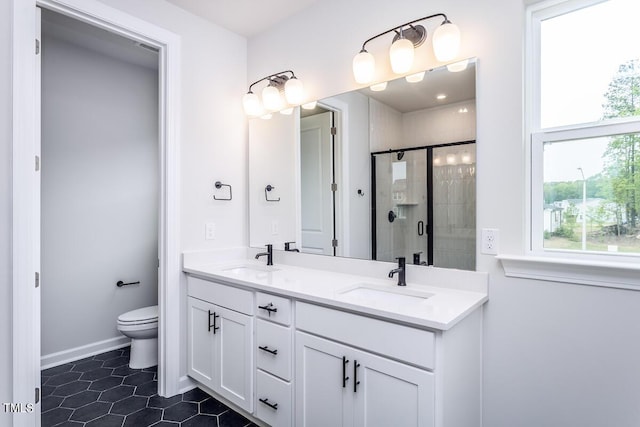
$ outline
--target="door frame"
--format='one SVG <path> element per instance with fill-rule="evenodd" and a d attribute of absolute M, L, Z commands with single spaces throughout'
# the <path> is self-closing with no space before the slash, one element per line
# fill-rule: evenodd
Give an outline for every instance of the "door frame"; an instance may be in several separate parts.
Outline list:
<path fill-rule="evenodd" d="M 156 47 L 159 52 L 159 81 L 160 201 L 158 246 L 159 256 L 158 292 L 159 318 L 159 348 L 158 393 L 164 396 L 177 395 L 179 384 L 179 349 L 173 344 L 179 340 L 180 306 L 168 302 L 179 300 L 180 290 L 179 203 L 179 158 L 180 72 L 180 36 L 94 0 L 11 0 L 12 4 L 12 187 L 12 367 L 13 402 L 35 402 L 35 389 L 40 387 L 40 292 L 33 279 L 40 269 L 40 202 L 37 195 L 40 177 L 34 166 L 34 156 L 39 155 L 40 142 L 39 127 L 40 98 L 37 90 L 37 74 L 34 47 L 36 36 L 36 6 L 48 9 L 137 41 Z M 36 409 L 31 414 L 14 415 L 14 425 L 39 425 L 40 406 L 36 404 Z"/>

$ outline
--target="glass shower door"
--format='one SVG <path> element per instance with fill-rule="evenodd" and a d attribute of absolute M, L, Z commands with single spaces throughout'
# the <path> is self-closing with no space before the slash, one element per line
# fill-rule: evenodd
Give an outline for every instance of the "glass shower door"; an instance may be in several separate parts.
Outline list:
<path fill-rule="evenodd" d="M 427 259 L 428 238 L 427 231 L 427 160 L 426 149 L 419 149 L 410 151 L 375 154 L 375 247 L 374 259 L 385 261 L 394 261 L 398 257 L 405 257 L 408 263 L 412 263 L 414 254 L 419 253 L 423 260 Z"/>

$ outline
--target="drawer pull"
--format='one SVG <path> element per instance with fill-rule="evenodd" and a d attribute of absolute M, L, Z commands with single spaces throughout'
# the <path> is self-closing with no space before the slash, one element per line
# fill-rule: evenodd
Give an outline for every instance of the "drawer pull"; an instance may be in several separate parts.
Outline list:
<path fill-rule="evenodd" d="M 276 403 L 270 403 L 267 398 L 264 399 L 260 398 L 259 401 L 264 404 L 270 407 L 275 410 L 279 409 L 278 408 L 278 404 Z"/>
<path fill-rule="evenodd" d="M 277 349 L 272 350 L 267 347 L 269 346 L 259 346 L 259 349 L 266 352 L 270 353 L 274 355 L 277 355 L 278 351 Z"/>
<path fill-rule="evenodd" d="M 354 390 L 353 388 L 354 393 L 357 392 L 357 387 L 360 383 L 361 382 L 357 380 L 357 373 L 358 367 L 362 366 L 356 361 L 358 360 L 354 360 Z"/>
<path fill-rule="evenodd" d="M 213 327 L 213 333 L 216 334 L 216 330 L 220 329 L 220 327 L 216 326 L 216 319 L 220 316 L 215 313 L 208 310 L 209 321 L 208 322 L 208 331 L 211 331 Z M 211 323 L 211 318 L 213 315 L 213 326 Z"/>
<path fill-rule="evenodd" d="M 270 303 L 264 306 L 258 306 L 259 309 L 262 309 L 267 311 L 270 318 L 271 313 L 274 312 L 274 313 L 277 312 L 277 308 L 275 307 L 274 307 L 273 303 Z"/>
<path fill-rule="evenodd" d="M 346 386 L 346 381 L 350 379 L 348 378 L 350 377 L 346 376 L 346 367 L 349 362 L 349 360 L 344 356 L 343 355 L 342 366 L 342 385 L 344 389 Z"/>

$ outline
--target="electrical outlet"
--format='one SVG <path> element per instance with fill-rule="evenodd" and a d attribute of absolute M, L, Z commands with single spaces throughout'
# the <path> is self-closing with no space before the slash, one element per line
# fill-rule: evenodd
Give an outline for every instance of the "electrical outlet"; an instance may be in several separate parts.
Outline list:
<path fill-rule="evenodd" d="M 271 229 L 272 235 L 278 235 L 279 231 L 279 225 L 277 220 L 273 220 L 271 224 Z"/>
<path fill-rule="evenodd" d="M 494 255 L 498 255 L 499 239 L 499 230 L 497 229 L 483 228 L 481 238 L 482 244 L 481 253 L 485 254 Z"/>
<path fill-rule="evenodd" d="M 205 239 L 208 240 L 214 240 L 215 238 L 215 223 L 206 223 L 205 226 Z"/>

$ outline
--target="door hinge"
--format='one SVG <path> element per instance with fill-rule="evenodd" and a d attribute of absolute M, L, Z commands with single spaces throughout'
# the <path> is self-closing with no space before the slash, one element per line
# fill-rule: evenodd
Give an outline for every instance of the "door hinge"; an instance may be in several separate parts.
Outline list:
<path fill-rule="evenodd" d="M 36 155 L 35 158 L 35 171 L 39 171 L 40 169 L 40 157 Z"/>
<path fill-rule="evenodd" d="M 40 401 L 40 388 L 35 388 L 35 404 L 38 404 Z"/>
<path fill-rule="evenodd" d="M 333 126 L 335 127 L 331 127 L 331 135 L 336 135 L 337 133 L 337 127 Z"/>
<path fill-rule="evenodd" d="M 35 53 L 37 56 L 40 52 L 40 41 L 39 39 L 35 39 Z"/>
<path fill-rule="evenodd" d="M 38 288 L 40 284 L 40 279 L 39 272 L 35 272 L 35 287 Z"/>
<path fill-rule="evenodd" d="M 338 188 L 337 183 L 332 183 L 331 186 L 331 190 L 332 192 L 336 192 Z"/>
<path fill-rule="evenodd" d="M 336 239 L 332 239 L 332 247 L 338 247 L 338 240 Z"/>

